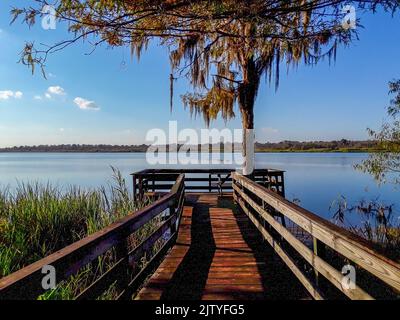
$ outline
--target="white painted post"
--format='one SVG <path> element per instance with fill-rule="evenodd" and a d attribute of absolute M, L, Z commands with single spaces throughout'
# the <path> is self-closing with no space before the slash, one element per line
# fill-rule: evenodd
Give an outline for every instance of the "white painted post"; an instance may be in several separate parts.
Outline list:
<path fill-rule="evenodd" d="M 254 130 L 252 129 L 245 129 L 244 132 L 244 140 L 243 155 L 244 161 L 243 166 L 243 170 L 242 174 L 246 176 L 252 174 L 254 170 L 255 164 L 255 137 Z"/>

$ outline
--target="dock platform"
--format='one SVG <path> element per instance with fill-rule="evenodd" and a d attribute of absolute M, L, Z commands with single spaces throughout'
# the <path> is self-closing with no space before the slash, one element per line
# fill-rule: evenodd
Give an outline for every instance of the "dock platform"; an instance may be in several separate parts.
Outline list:
<path fill-rule="evenodd" d="M 307 299 L 311 297 L 282 261 L 276 256 L 271 248 L 262 238 L 260 234 L 246 215 L 241 212 L 234 206 L 231 195 L 222 197 L 211 193 L 187 194 L 177 241 L 175 245 L 156 271 L 140 291 L 136 298 L 140 300 L 227 300 L 299 299 Z"/>

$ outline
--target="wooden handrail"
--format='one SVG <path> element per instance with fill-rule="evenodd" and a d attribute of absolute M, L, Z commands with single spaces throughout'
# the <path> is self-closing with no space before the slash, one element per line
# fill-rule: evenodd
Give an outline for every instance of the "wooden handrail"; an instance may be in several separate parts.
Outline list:
<path fill-rule="evenodd" d="M 270 242 L 281 257 L 291 268 L 302 283 L 315 298 L 322 298 L 319 288 L 310 282 L 298 268 L 293 269 L 293 261 L 279 244 L 279 239 L 275 239 L 271 234 L 254 216 L 253 211 L 266 222 L 284 239 L 317 271 L 336 287 L 349 297 L 353 299 L 372 299 L 370 295 L 357 286 L 351 289 L 343 288 L 342 281 L 343 275 L 299 240 L 270 214 L 269 210 L 259 202 L 266 204 L 293 222 L 319 241 L 346 258 L 352 261 L 360 267 L 375 276 L 395 290 L 400 291 L 400 265 L 375 251 L 371 243 L 360 237 L 328 221 L 289 201 L 272 191 L 237 173 L 233 173 L 234 198 L 243 210 L 256 225 L 266 239 Z M 254 201 L 255 196 L 258 201 Z"/>
<path fill-rule="evenodd" d="M 170 192 L 150 205 L 125 217 L 119 221 L 60 250 L 10 275 L 0 279 L 0 300 L 5 299 L 35 299 L 47 290 L 42 288 L 42 279 L 44 276 L 42 272 L 43 267 L 49 265 L 55 268 L 56 274 L 57 282 L 64 280 L 75 274 L 82 268 L 112 248 L 125 243 L 128 237 L 154 218 L 163 212 L 168 209 L 173 209 L 168 220 L 166 221 L 146 240 L 136 248 L 118 261 L 113 268 L 116 270 L 121 263 L 129 261 L 129 256 L 136 253 L 144 247 L 156 241 L 164 234 L 168 227 L 171 228 L 174 223 L 179 220 L 183 208 L 184 186 L 184 174 L 180 174 Z M 171 234 L 170 240 L 177 235 Z"/>
<path fill-rule="evenodd" d="M 130 175 L 145 174 L 169 174 L 174 173 L 178 174 L 199 173 L 210 173 L 214 174 L 223 173 L 231 173 L 232 169 L 211 168 L 203 169 L 191 169 L 187 168 L 189 169 L 146 169 L 135 172 Z M 262 174 L 263 174 L 267 171 L 271 173 L 280 173 L 285 172 L 285 171 L 277 169 L 258 169 L 260 168 L 253 170 L 253 174 L 257 175 Z"/>
<path fill-rule="evenodd" d="M 152 192 L 154 194 L 159 194 L 165 190 L 169 190 L 179 174 L 185 174 L 185 186 L 187 191 L 217 192 L 222 193 L 222 191 L 232 191 L 232 186 L 231 169 L 214 169 L 210 168 L 208 169 L 148 169 L 132 173 L 134 195 L 135 199 L 142 199 L 146 193 Z M 273 169 L 255 169 L 251 178 L 256 182 L 266 184 L 284 196 L 284 171 Z M 221 184 L 220 182 L 229 182 L 229 184 Z"/>

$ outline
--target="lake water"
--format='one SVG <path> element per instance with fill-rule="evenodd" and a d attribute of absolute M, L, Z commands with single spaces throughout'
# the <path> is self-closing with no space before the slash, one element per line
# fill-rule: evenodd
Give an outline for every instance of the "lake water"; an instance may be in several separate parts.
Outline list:
<path fill-rule="evenodd" d="M 363 199 L 370 200 L 378 199 L 385 204 L 395 204 L 395 213 L 400 207 L 400 190 L 396 190 L 393 185 L 386 185 L 379 187 L 370 176 L 354 170 L 353 165 L 360 162 L 368 156 L 367 154 L 347 153 L 257 153 L 256 158 L 256 167 L 281 169 L 286 171 L 285 177 L 286 195 L 289 200 L 296 198 L 301 200 L 301 205 L 319 215 L 329 219 L 333 214 L 329 209 L 331 203 L 341 195 L 345 196 L 349 204 Z M 20 181 L 48 181 L 63 186 L 75 184 L 85 187 L 94 187 L 106 184 L 111 178 L 111 166 L 118 168 L 131 184 L 129 173 L 147 168 L 154 168 L 158 166 L 149 166 L 143 153 L 19 153 L 0 153 L 0 186 L 8 185 L 12 188 Z M 214 167 L 225 167 L 222 165 Z"/>

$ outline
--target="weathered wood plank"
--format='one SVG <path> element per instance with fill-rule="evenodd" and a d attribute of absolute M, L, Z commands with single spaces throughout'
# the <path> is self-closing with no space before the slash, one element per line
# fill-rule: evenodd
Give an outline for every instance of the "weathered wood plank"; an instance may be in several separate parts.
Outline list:
<path fill-rule="evenodd" d="M 290 270 L 282 271 L 282 267 L 272 267 L 271 256 L 262 256 L 266 247 L 256 229 L 244 214 L 234 214 L 231 208 L 218 208 L 218 195 L 199 195 L 193 202 L 193 207 L 185 206 L 183 218 L 179 231 L 177 243 L 139 293 L 136 299 L 166 299 L 170 298 L 179 299 L 207 299 L 212 297 L 216 299 L 264 299 L 271 294 L 269 285 L 280 281 L 275 278 L 277 272 L 286 272 L 290 277 Z M 289 287 L 293 285 L 292 292 L 286 293 L 290 297 L 294 291 L 301 289 L 304 297 L 308 297 L 301 288 L 300 284 L 295 285 L 290 281 Z M 209 239 L 204 242 L 200 239 Z M 220 218 L 224 219 L 221 224 Z M 225 224 L 225 220 L 230 222 Z"/>

